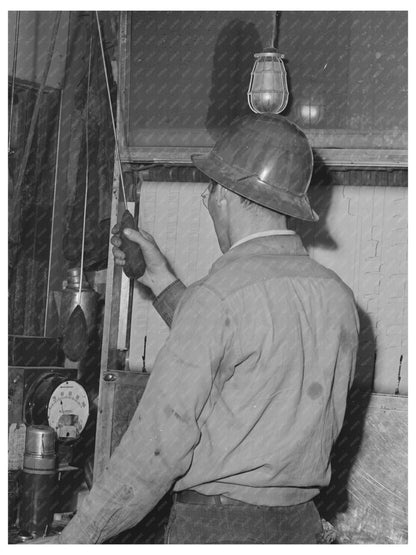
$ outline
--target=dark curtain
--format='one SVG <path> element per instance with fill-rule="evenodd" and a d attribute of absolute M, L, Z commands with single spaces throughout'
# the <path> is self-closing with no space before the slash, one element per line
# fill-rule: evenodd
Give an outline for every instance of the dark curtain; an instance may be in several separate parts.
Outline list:
<path fill-rule="evenodd" d="M 67 199 L 65 229 L 63 243 L 64 254 L 69 266 L 80 266 L 83 238 L 83 222 L 85 193 L 87 184 L 87 203 L 84 240 L 84 270 L 98 270 L 106 267 L 107 263 L 113 170 L 114 141 L 105 76 L 96 22 L 93 15 L 84 20 L 89 32 L 84 34 L 85 45 L 83 59 L 73 58 L 72 63 L 82 63 L 84 67 L 83 76 L 75 91 L 75 109 L 72 116 L 71 127 L 70 154 L 67 176 Z M 111 75 L 111 65 L 107 62 L 111 98 L 115 109 L 115 87 Z M 91 40 L 91 64 L 89 64 L 90 42 Z M 87 87 L 89 92 L 87 115 Z M 88 126 L 88 153 L 86 130 Z"/>
<path fill-rule="evenodd" d="M 49 90 L 43 93 L 38 120 L 18 201 L 21 211 L 20 230 L 18 243 L 9 241 L 9 334 L 43 336 L 46 304 L 52 213 L 55 171 L 60 92 L 55 90 Z M 15 88 L 12 122 L 11 147 L 9 157 L 9 230 L 16 214 L 11 213 L 13 189 L 17 178 L 37 94 L 37 87 L 17 82 Z"/>

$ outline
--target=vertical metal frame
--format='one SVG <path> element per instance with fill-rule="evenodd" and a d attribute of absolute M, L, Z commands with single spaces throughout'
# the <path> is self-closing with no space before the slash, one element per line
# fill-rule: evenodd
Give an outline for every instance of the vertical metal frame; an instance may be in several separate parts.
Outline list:
<path fill-rule="evenodd" d="M 106 283 L 101 362 L 96 435 L 94 466 L 94 480 L 102 473 L 111 455 L 111 445 L 114 409 L 114 401 L 117 377 L 117 373 L 113 373 L 115 362 L 109 354 L 116 351 L 118 334 L 120 307 L 121 281 L 121 269 L 115 266 L 110 242 L 109 241 L 108 261 Z M 117 105 L 117 131 L 119 146 L 121 153 L 125 151 L 125 131 L 124 124 L 126 112 L 128 89 L 126 85 L 127 75 L 126 65 L 127 67 L 128 32 L 130 17 L 128 12 L 120 12 L 119 40 L 118 48 Z M 120 211 L 119 186 L 119 166 L 114 152 L 114 165 L 110 229 L 117 223 Z"/>

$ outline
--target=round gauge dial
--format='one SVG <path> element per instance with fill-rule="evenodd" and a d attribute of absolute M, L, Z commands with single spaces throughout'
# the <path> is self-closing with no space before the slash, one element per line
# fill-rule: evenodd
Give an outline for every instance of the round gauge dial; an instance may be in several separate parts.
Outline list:
<path fill-rule="evenodd" d="M 52 391 L 47 408 L 48 425 L 56 431 L 58 439 L 77 439 L 87 423 L 89 412 L 89 405 L 87 393 L 83 387 L 76 381 L 69 380 L 61 383 Z"/>

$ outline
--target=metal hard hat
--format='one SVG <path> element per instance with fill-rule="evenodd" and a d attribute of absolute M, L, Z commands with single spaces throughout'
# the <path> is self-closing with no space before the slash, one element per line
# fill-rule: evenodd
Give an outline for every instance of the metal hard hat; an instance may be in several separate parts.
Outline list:
<path fill-rule="evenodd" d="M 196 167 L 209 177 L 231 191 L 258 204 L 278 212 L 304 220 L 317 221 L 318 216 L 311 207 L 306 193 L 310 182 L 313 166 L 313 154 L 307 139 L 301 129 L 284 117 L 274 114 L 247 115 L 234 121 L 214 146 L 209 155 L 193 155 L 192 160 Z"/>

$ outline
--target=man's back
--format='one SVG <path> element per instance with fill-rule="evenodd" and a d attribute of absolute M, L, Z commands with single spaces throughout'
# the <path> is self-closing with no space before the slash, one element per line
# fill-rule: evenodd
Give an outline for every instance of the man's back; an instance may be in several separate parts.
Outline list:
<path fill-rule="evenodd" d="M 186 322 L 179 317 L 183 306 L 189 311 L 202 295 L 209 296 L 210 300 L 203 315 L 209 334 L 211 317 L 217 321 L 219 311 L 223 311 L 225 332 L 218 336 L 224 340 L 224 350 L 213 380 L 213 387 L 197 421 L 201 434 L 189 471 L 175 486 L 175 490 L 194 489 L 207 495 L 220 494 L 251 503 L 263 505 L 291 505 L 309 500 L 330 480 L 329 457 L 333 443 L 341 428 L 346 402 L 346 394 L 353 374 L 358 337 L 358 320 L 352 293 L 335 274 L 310 259 L 296 235 L 257 238 L 235 247 L 217 261 L 207 277 L 188 289 L 173 323 L 173 334 L 177 342 L 177 327 L 186 328 Z M 196 345 L 194 350 L 195 362 L 201 356 L 207 356 Z"/>

